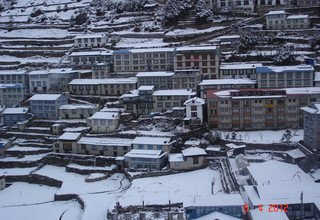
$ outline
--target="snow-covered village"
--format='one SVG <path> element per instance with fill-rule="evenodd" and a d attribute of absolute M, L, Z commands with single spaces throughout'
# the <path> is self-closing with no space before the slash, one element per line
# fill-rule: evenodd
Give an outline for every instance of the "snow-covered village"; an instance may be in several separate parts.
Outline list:
<path fill-rule="evenodd" d="M 0 0 L 0 220 L 7 220 L 249 220 L 320 220 L 320 0 Z"/>

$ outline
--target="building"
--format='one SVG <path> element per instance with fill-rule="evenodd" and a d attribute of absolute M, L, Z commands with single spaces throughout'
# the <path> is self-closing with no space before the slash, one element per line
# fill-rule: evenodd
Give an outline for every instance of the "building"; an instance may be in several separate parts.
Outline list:
<path fill-rule="evenodd" d="M 320 99 L 320 87 L 308 87 L 306 88 L 267 89 L 250 89 L 228 90 L 216 91 L 218 90 L 211 90 L 207 91 L 207 112 L 209 125 L 213 128 L 223 129 L 242 130 L 276 129 L 297 128 L 303 126 L 303 115 L 300 109 Z"/>
<path fill-rule="evenodd" d="M 3 118 L 3 122 L 5 126 L 10 126 L 15 124 L 18 122 L 20 122 L 25 121 L 29 119 L 29 108 L 25 108 L 21 107 L 22 108 L 6 108 L 2 114 Z"/>
<path fill-rule="evenodd" d="M 247 78 L 255 80 L 257 79 L 256 71 L 256 67 L 262 67 L 262 64 L 260 63 L 234 63 L 228 64 L 224 63 L 226 64 L 221 64 L 219 74 L 220 77 L 218 78 L 225 79 L 230 79 L 235 78 L 233 79 L 243 78 Z"/>
<path fill-rule="evenodd" d="M 238 1 L 234 0 L 217 0 L 217 5 L 216 3 L 217 8 L 224 11 L 225 10 L 232 10 L 237 12 L 250 13 L 254 12 L 255 6 L 255 2 L 252 0 L 242 0 Z"/>
<path fill-rule="evenodd" d="M 81 35 L 77 36 L 74 38 L 74 42 L 75 48 L 88 48 L 105 47 L 108 41 L 108 37 L 104 34 L 87 34 L 85 35 Z"/>
<path fill-rule="evenodd" d="M 124 155 L 125 159 L 125 161 L 130 169 L 155 169 L 160 170 L 167 165 L 167 152 L 164 152 L 160 150 L 148 150 L 132 149 L 131 151 Z"/>
<path fill-rule="evenodd" d="M 174 89 L 190 89 L 197 90 L 197 86 L 200 82 L 201 76 L 201 70 L 199 69 L 180 69 L 174 71 L 174 75 L 172 77 L 173 86 L 171 87 Z"/>
<path fill-rule="evenodd" d="M 303 66 L 265 66 L 256 68 L 258 88 L 280 88 L 301 87 L 312 87 L 314 78 L 314 67 L 307 65 Z"/>
<path fill-rule="evenodd" d="M 115 72 L 130 72 L 153 71 L 173 71 L 174 67 L 174 48 L 149 48 L 145 49 L 123 49 L 114 51 L 114 68 Z"/>
<path fill-rule="evenodd" d="M 2 190 L 6 187 L 5 176 L 3 175 L 1 176 L 0 177 L 0 190 Z"/>
<path fill-rule="evenodd" d="M 268 29 L 272 29 L 276 30 L 281 29 L 281 30 L 288 29 L 293 29 L 291 30 L 298 29 L 305 29 L 310 27 L 310 19 L 308 15 L 290 15 L 284 11 L 271 11 L 266 14 L 266 28 Z"/>
<path fill-rule="evenodd" d="M 184 104 L 186 107 L 186 118 L 187 118 L 193 119 L 191 118 L 199 119 L 203 124 L 203 118 L 204 120 L 203 114 L 204 110 L 205 100 L 201 98 L 195 97 L 184 102 Z"/>
<path fill-rule="evenodd" d="M 206 96 L 205 91 L 208 90 L 216 90 L 231 89 L 250 88 L 255 88 L 256 84 L 256 81 L 248 78 L 239 78 L 237 79 L 218 79 L 204 80 L 199 83 L 200 91 L 200 96 L 205 98 Z"/>
<path fill-rule="evenodd" d="M 88 95 L 111 96 L 120 96 L 130 91 L 131 90 L 136 89 L 137 79 L 136 77 L 131 77 L 129 78 L 119 78 L 97 79 L 76 79 L 71 81 L 68 85 L 69 90 L 71 94 L 76 95 Z"/>
<path fill-rule="evenodd" d="M 192 90 L 186 89 L 177 89 L 173 90 L 158 90 L 153 92 L 152 97 L 153 95 L 154 105 L 154 112 L 161 112 L 172 111 L 173 108 L 178 107 L 184 107 L 184 102 L 189 99 L 195 96 L 196 92 Z"/>
<path fill-rule="evenodd" d="M 22 84 L 0 84 L 0 105 L 4 105 L 11 106 L 19 105 L 21 101 L 23 101 L 25 97 L 26 90 L 24 85 Z"/>
<path fill-rule="evenodd" d="M 286 151 L 286 162 L 289 163 L 293 164 L 297 164 L 307 156 L 303 153 L 303 152 L 298 149 L 294 149 L 292 150 Z"/>
<path fill-rule="evenodd" d="M 231 216 L 235 218 L 242 218 L 243 214 L 242 213 L 244 203 L 240 194 L 225 194 L 221 195 L 209 195 L 205 197 L 198 197 L 195 195 L 193 199 L 190 199 L 190 201 L 183 204 L 186 215 L 186 220 L 196 219 L 207 215 L 211 213 L 218 212 Z"/>
<path fill-rule="evenodd" d="M 71 53 L 69 56 L 71 60 L 71 66 L 74 67 L 90 67 L 95 63 L 101 63 L 101 62 L 109 64 L 110 62 L 112 65 L 113 61 L 113 51 L 105 50 L 95 51 L 97 50 L 91 50 L 93 51 L 75 52 Z"/>
<path fill-rule="evenodd" d="M 0 141 L 0 155 L 4 154 L 5 150 L 11 148 L 13 145 L 13 143 L 9 141 Z"/>
<path fill-rule="evenodd" d="M 302 7 L 306 7 L 319 6 L 319 0 L 297 0 L 297 6 Z"/>
<path fill-rule="evenodd" d="M 271 207 L 273 206 L 269 205 L 265 205 L 267 206 L 262 206 L 262 210 L 258 208 L 259 209 L 254 209 L 249 211 L 249 219 L 252 220 L 266 219 L 271 220 L 289 220 L 289 219 L 283 210 L 282 211 L 278 210 L 278 212 L 271 212 L 272 209 L 273 211 L 273 208 L 270 209 L 270 212 L 269 209 Z"/>
<path fill-rule="evenodd" d="M 140 86 L 137 90 L 133 90 L 121 96 L 122 103 L 124 104 L 126 112 L 130 112 L 136 114 L 137 116 L 144 115 L 149 115 L 153 110 L 153 99 L 152 95 L 156 87 L 152 86 Z"/>
<path fill-rule="evenodd" d="M 28 73 L 29 77 L 29 87 L 32 92 L 53 91 L 57 92 L 59 91 L 63 92 L 67 91 L 67 84 L 74 79 L 76 79 L 80 77 L 78 71 L 72 70 L 72 68 L 61 68 L 57 69 L 43 70 L 38 70 L 32 71 Z"/>
<path fill-rule="evenodd" d="M 305 145 L 311 148 L 320 150 L 320 102 L 317 103 L 314 103 L 308 106 L 302 108 L 304 117 L 303 118 L 304 139 L 303 141 Z"/>
<path fill-rule="evenodd" d="M 173 87 L 173 78 L 174 72 L 167 72 L 161 71 L 163 72 L 140 72 L 136 74 L 137 79 L 138 87 L 143 86 L 155 86 L 155 88 L 156 90 L 161 89 L 172 89 Z"/>
<path fill-rule="evenodd" d="M 89 104 L 67 104 L 59 107 L 59 118 L 62 119 L 85 119 L 91 116 L 98 111 L 99 111 L 99 105 Z"/>
<path fill-rule="evenodd" d="M 28 76 L 27 71 L 23 70 L 0 70 L 0 84 L 23 84 L 26 89 L 28 89 Z"/>
<path fill-rule="evenodd" d="M 169 153 L 171 150 L 173 142 L 169 142 L 171 141 L 171 138 L 167 137 L 137 137 L 133 140 L 132 145 L 132 149 L 145 150 L 157 150 L 167 152 Z"/>
<path fill-rule="evenodd" d="M 94 133 L 106 133 L 115 132 L 118 127 L 120 115 L 119 113 L 111 112 L 96 112 L 96 113 L 91 116 L 92 117 L 87 118 L 87 126 L 88 126 L 92 128 L 91 132 Z"/>
<path fill-rule="evenodd" d="M 123 156 L 132 149 L 131 148 L 131 147 L 133 139 L 122 138 L 108 137 L 81 137 L 77 142 L 77 153 L 80 154 L 100 155 L 107 156 L 111 156 L 115 157 L 119 156 Z"/>
<path fill-rule="evenodd" d="M 184 47 L 179 47 L 175 49 L 175 62 L 174 60 L 175 66 L 175 70 L 190 69 L 194 68 L 197 69 L 201 69 L 202 79 L 214 79 L 219 78 L 220 53 L 219 46 L 186 46 Z"/>
<path fill-rule="evenodd" d="M 65 133 L 61 135 L 58 139 L 58 141 L 54 144 L 55 148 L 55 152 L 60 153 L 70 153 L 74 154 L 78 153 L 77 148 L 77 142 L 80 138 L 82 135 L 82 133 L 76 132 L 65 132 Z"/>
<path fill-rule="evenodd" d="M 104 63 L 99 62 L 101 63 L 94 63 L 92 66 L 92 79 L 102 79 L 109 78 L 110 74 L 113 70 L 111 69 L 113 68 L 111 64 Z"/>
<path fill-rule="evenodd" d="M 320 72 L 315 72 L 314 82 L 314 86 L 316 87 L 320 87 Z"/>
<path fill-rule="evenodd" d="M 35 118 L 44 119 L 48 119 L 55 120 L 59 118 L 59 107 L 62 105 L 67 104 L 68 100 L 67 96 L 64 94 L 35 94 L 29 99 L 31 110 L 31 112 L 37 117 Z"/>
<path fill-rule="evenodd" d="M 189 170 L 201 168 L 207 165 L 207 161 L 206 161 L 205 157 L 207 154 L 204 150 L 198 147 L 191 147 L 184 150 L 182 150 L 182 153 L 174 154 L 170 154 L 169 156 L 170 168 L 174 170 Z"/>

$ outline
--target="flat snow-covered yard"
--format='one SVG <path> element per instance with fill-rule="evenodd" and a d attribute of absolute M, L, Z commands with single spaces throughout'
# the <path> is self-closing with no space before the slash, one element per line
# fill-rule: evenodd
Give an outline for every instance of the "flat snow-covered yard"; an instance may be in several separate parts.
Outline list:
<path fill-rule="evenodd" d="M 170 199 L 172 203 L 187 202 L 193 199 L 193 197 L 210 196 L 211 194 L 211 182 L 214 177 L 215 179 L 214 192 L 217 192 L 222 189 L 221 181 L 219 172 L 208 168 L 200 170 L 177 174 L 169 175 L 158 177 L 153 177 L 137 179 L 133 180 L 131 186 L 119 200 L 120 205 L 124 206 L 135 205 L 141 205 L 144 200 L 145 205 L 156 204 L 168 204 Z"/>
<path fill-rule="evenodd" d="M 228 139 L 230 141 L 250 143 L 259 143 L 263 144 L 280 143 L 283 135 L 285 132 L 285 130 L 272 131 L 270 130 L 263 130 L 259 131 L 239 131 L 235 132 L 237 136 L 236 135 L 236 140 L 232 140 Z M 300 129 L 295 132 L 292 132 L 292 138 L 289 140 L 292 142 L 297 142 L 303 139 L 303 131 L 304 130 Z M 228 133 L 231 139 L 231 137 L 232 131 L 223 131 L 221 132 L 222 136 L 222 139 L 226 140 L 226 137 Z"/>

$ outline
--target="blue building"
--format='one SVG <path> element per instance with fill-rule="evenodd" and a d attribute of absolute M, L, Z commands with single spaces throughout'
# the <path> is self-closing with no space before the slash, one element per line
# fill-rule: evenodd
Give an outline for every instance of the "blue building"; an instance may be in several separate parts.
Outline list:
<path fill-rule="evenodd" d="M 36 117 L 36 118 L 43 119 L 47 119 L 54 120 L 58 119 L 59 115 L 59 107 L 68 103 L 68 98 L 63 94 L 35 94 L 29 99 L 30 103 L 31 111 Z"/>
<path fill-rule="evenodd" d="M 309 147 L 315 149 L 319 150 L 320 148 L 320 103 L 314 103 L 309 106 L 308 106 L 301 108 L 304 112 L 304 144 Z"/>
<path fill-rule="evenodd" d="M 15 124 L 18 122 L 20 122 L 28 120 L 29 116 L 29 108 L 19 107 L 21 108 L 6 108 L 2 114 L 3 116 L 3 122 L 5 126 L 10 126 Z"/>

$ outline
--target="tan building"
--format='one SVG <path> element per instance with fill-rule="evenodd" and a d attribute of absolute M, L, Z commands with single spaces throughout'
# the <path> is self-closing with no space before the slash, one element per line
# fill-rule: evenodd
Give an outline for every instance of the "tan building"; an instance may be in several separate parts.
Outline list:
<path fill-rule="evenodd" d="M 201 70 L 201 75 L 203 79 L 215 79 L 219 77 L 220 52 L 219 47 L 215 46 L 186 46 L 184 47 L 179 47 L 175 49 L 175 70 L 187 69 L 191 69 L 193 68 Z"/>
<path fill-rule="evenodd" d="M 92 117 L 87 118 L 87 126 L 92 128 L 91 132 L 94 133 L 106 133 L 115 132 L 118 127 L 119 122 L 120 114 L 115 112 L 96 112 L 96 113 L 91 116 Z"/>
<path fill-rule="evenodd" d="M 99 110 L 99 105 L 87 104 L 67 104 L 59 107 L 59 118 L 62 119 L 85 119 L 91 116 Z"/>
<path fill-rule="evenodd" d="M 79 140 L 82 135 L 81 133 L 77 132 L 65 132 L 65 133 L 61 135 L 58 139 L 58 140 L 54 145 L 54 151 L 60 153 L 71 153 L 76 154 L 77 152 L 77 146 L 76 142 Z"/>
<path fill-rule="evenodd" d="M 182 150 L 182 153 L 174 154 L 170 154 L 169 157 L 170 168 L 174 170 L 189 170 L 201 168 L 207 165 L 207 161 L 205 157 L 207 154 L 204 149 L 198 148 L 200 147 L 191 147 L 184 150 Z"/>
<path fill-rule="evenodd" d="M 302 127 L 303 123 L 303 113 L 300 108 L 320 100 L 320 87 L 309 87 L 305 88 L 268 89 L 250 89 L 228 90 L 216 91 L 218 90 L 211 90 L 207 91 L 207 108 L 208 122 L 211 127 L 223 130 L 248 130 L 271 129 L 276 129 L 295 128 Z"/>
<path fill-rule="evenodd" d="M 100 95 L 107 96 L 120 96 L 130 91 L 131 90 L 136 89 L 137 79 L 138 78 L 132 77 L 128 78 L 119 78 L 97 79 L 76 79 L 71 81 L 68 85 L 70 93 L 70 94 L 77 95 L 97 95 L 102 96 Z"/>

